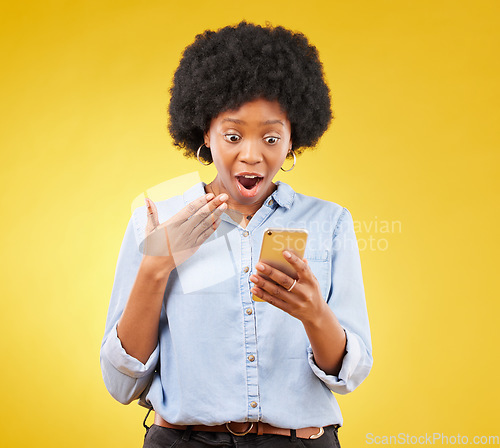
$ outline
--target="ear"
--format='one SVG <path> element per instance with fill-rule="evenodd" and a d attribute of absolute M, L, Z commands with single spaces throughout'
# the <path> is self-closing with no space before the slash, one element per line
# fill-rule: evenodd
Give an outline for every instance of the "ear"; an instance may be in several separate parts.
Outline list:
<path fill-rule="evenodd" d="M 210 142 L 210 130 L 207 130 L 204 134 L 204 143 L 207 148 L 209 148 Z"/>

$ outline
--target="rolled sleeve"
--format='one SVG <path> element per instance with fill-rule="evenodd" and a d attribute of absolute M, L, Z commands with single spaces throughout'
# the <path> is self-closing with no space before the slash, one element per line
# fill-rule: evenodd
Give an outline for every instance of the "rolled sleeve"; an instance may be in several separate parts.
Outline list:
<path fill-rule="evenodd" d="M 128 354 L 123 347 L 120 340 L 117 335 L 115 325 L 103 344 L 101 350 L 101 355 L 100 359 L 103 376 L 106 387 L 110 394 L 118 401 L 123 404 L 128 404 L 134 400 L 138 399 L 151 382 L 159 357 L 159 346 L 157 345 L 155 349 L 145 364 Z"/>
<path fill-rule="evenodd" d="M 329 375 L 319 368 L 315 362 L 311 345 L 307 348 L 309 365 L 316 376 L 333 392 L 340 394 L 346 394 L 354 390 L 367 376 L 371 368 L 371 361 L 363 360 L 360 344 L 357 337 L 350 332 L 344 329 L 347 341 L 346 346 L 346 350 L 338 376 L 333 375 Z"/>
<path fill-rule="evenodd" d="M 141 378 L 150 374 L 154 371 L 158 361 L 159 355 L 159 344 L 152 353 L 145 364 L 128 354 L 123 347 L 117 333 L 117 324 L 116 324 L 103 345 L 102 350 L 102 356 L 108 359 L 111 366 L 119 372 L 132 378 Z"/>

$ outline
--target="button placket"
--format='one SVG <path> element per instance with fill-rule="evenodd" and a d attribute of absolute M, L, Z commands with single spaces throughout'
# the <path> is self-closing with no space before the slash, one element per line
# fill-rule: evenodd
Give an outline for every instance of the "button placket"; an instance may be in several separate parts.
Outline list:
<path fill-rule="evenodd" d="M 245 340 L 245 362 L 247 382 L 248 418 L 255 421 L 259 420 L 259 414 L 260 410 L 258 405 L 259 393 L 257 369 L 257 363 L 255 358 L 257 341 L 256 340 L 256 329 L 254 308 L 249 287 L 249 279 L 250 267 L 252 264 L 252 243 L 251 234 L 247 229 L 240 232 L 241 254 L 240 289 L 242 304 Z"/>
<path fill-rule="evenodd" d="M 245 349 L 246 360 L 247 390 L 249 407 L 248 408 L 248 419 L 258 421 L 261 416 L 261 412 L 259 404 L 260 400 L 258 381 L 258 362 L 256 358 L 257 350 L 256 323 L 256 316 L 250 289 L 249 276 L 252 264 L 252 243 L 251 232 L 260 227 L 266 222 L 275 211 L 275 206 L 276 202 L 272 198 L 265 203 L 267 207 L 260 209 L 254 216 L 246 229 L 240 229 L 241 257 L 240 291 L 244 313 Z M 261 248 L 254 248 L 258 254 Z M 245 267 L 249 268 L 248 272 Z"/>

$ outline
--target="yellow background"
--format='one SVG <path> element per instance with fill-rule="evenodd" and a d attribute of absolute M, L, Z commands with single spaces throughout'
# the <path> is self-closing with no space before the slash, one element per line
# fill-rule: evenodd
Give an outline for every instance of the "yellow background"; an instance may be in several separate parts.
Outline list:
<path fill-rule="evenodd" d="M 113 400 L 104 387 L 99 366 L 99 351 L 118 252 L 134 198 L 148 188 L 179 175 L 198 171 L 208 183 L 215 171 L 184 159 L 172 146 L 165 124 L 169 85 L 181 53 L 197 33 L 247 19 L 264 25 L 265 20 L 304 32 L 319 49 L 331 90 L 335 119 L 316 150 L 299 156 L 295 170 L 277 176 L 300 192 L 328 199 L 347 207 L 361 227 L 357 239 L 380 244 L 360 251 L 372 332 L 374 367 L 368 379 L 352 394 L 339 397 L 346 425 L 339 432 L 343 447 L 365 447 L 365 435 L 442 433 L 446 435 L 498 435 L 499 304 L 498 275 L 499 58 L 499 1 L 401 1 L 396 0 L 312 1 L 109 1 L 56 1 L 4 2 L 1 8 L 1 190 L 1 378 L 0 445 L 5 446 L 142 447 L 144 409 L 134 403 L 126 407 Z M 389 233 L 380 231 L 383 221 L 400 223 Z"/>

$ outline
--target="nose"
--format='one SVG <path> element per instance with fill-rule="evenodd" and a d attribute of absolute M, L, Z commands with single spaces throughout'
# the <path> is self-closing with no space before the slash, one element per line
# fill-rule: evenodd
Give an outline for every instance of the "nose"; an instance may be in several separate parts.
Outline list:
<path fill-rule="evenodd" d="M 243 143 L 245 144 L 240 146 L 239 159 L 243 162 L 250 164 L 254 164 L 258 163 L 262 161 L 262 154 L 260 150 L 259 145 L 256 141 L 248 140 Z"/>

